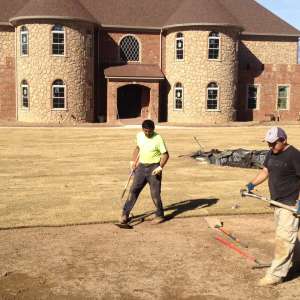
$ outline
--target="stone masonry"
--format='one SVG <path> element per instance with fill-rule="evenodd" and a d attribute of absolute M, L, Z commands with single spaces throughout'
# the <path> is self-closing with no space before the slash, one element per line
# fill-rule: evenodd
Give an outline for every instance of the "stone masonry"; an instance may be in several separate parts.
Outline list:
<path fill-rule="evenodd" d="M 185 52 L 184 61 L 175 61 L 175 38 L 178 31 L 168 33 L 166 37 L 166 69 L 165 74 L 169 84 L 168 103 L 168 120 L 171 122 L 205 123 L 203 122 L 216 123 L 225 122 L 234 120 L 235 116 L 234 106 L 236 98 L 237 78 L 237 35 L 234 31 L 224 30 L 220 31 L 220 59 L 216 60 L 208 60 L 208 39 L 209 33 L 215 28 L 201 28 L 201 30 L 197 29 L 184 30 L 180 31 L 184 34 Z M 210 82 L 216 82 L 219 87 L 219 109 L 215 111 L 210 111 L 206 110 L 207 86 Z M 179 111 L 174 110 L 174 87 L 177 82 L 182 83 L 184 90 L 184 109 Z M 215 29 L 217 32 L 221 29 Z"/>
<path fill-rule="evenodd" d="M 51 49 L 52 38 L 51 31 L 54 24 L 42 23 L 34 23 L 18 25 L 17 30 L 18 42 L 20 39 L 20 29 L 22 25 L 26 25 L 29 33 L 29 56 L 20 56 L 20 43 L 17 43 L 17 87 L 20 87 L 22 80 L 26 80 L 29 85 L 29 109 L 22 109 L 20 103 L 20 88 L 18 95 L 18 120 L 28 122 L 43 122 L 47 123 L 52 122 L 58 123 L 69 122 L 80 122 L 93 121 L 93 64 L 88 54 L 87 43 L 87 36 L 92 29 L 86 25 L 81 23 L 76 23 L 60 22 L 59 24 L 64 26 L 65 34 L 65 56 L 52 56 Z M 58 79 L 63 80 L 66 87 L 65 94 L 66 108 L 57 110 L 52 109 L 52 83 Z"/>

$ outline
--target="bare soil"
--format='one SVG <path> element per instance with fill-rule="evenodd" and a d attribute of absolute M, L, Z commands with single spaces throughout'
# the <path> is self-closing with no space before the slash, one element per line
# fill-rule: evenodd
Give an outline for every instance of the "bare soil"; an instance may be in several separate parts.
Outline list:
<path fill-rule="evenodd" d="M 124 299 L 128 300 L 149 299 L 219 300 L 224 299 L 297 299 L 300 293 L 300 277 L 293 276 L 289 281 L 275 287 L 263 288 L 256 286 L 257 281 L 264 275 L 265 269 L 254 270 L 250 268 L 255 264 L 215 240 L 215 236 L 227 237 L 209 227 L 203 216 L 196 218 L 175 218 L 159 225 L 152 225 L 147 220 L 130 230 L 120 229 L 112 224 L 108 224 L 54 228 L 34 228 L 0 231 L 0 256 L 1 266 L 0 289 L 0 299 L 108 299 Z M 249 248 L 240 248 L 263 262 L 271 262 L 273 247 L 273 224 L 271 215 L 249 216 L 219 216 L 224 223 L 224 228 L 232 232 L 244 242 L 249 244 Z"/>
<path fill-rule="evenodd" d="M 264 275 L 265 270 L 251 270 L 253 263 L 216 241 L 217 232 L 209 228 L 203 216 L 218 215 L 224 222 L 225 227 L 249 245 L 247 251 L 263 262 L 270 262 L 272 257 L 274 228 L 270 209 L 265 204 L 255 200 L 240 199 L 239 191 L 258 171 L 206 165 L 191 159 L 188 155 L 200 149 L 193 139 L 195 135 L 206 151 L 215 148 L 222 150 L 240 148 L 253 149 L 266 149 L 262 141 L 267 126 L 237 127 L 161 128 L 157 130 L 166 140 L 171 157 L 163 173 L 163 200 L 169 221 L 156 226 L 149 223 L 153 206 L 147 187 L 142 194 L 133 212 L 136 216 L 149 211 L 147 219 L 130 230 L 122 230 L 114 225 L 119 216 L 122 203 L 120 196 L 128 177 L 128 165 L 134 145 L 134 135 L 140 130 L 136 128 L 67 127 L 63 128 L 0 127 L 0 299 L 104 299 L 144 299 L 218 300 L 223 299 L 298 299 L 300 292 L 300 278 L 294 277 L 283 284 L 270 288 L 258 288 L 255 282 Z M 284 126 L 287 131 L 290 143 L 300 148 L 300 125 Z M 267 195 L 267 184 L 258 187 L 261 194 Z M 237 209 L 231 209 L 237 204 L 241 206 Z"/>

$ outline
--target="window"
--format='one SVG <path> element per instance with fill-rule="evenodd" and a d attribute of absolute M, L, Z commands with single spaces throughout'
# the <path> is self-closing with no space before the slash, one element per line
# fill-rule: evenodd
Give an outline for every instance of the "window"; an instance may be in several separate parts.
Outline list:
<path fill-rule="evenodd" d="M 182 110 L 183 108 L 183 88 L 181 83 L 177 83 L 175 84 L 174 97 L 174 109 L 177 110 Z"/>
<path fill-rule="evenodd" d="M 126 36 L 121 40 L 120 45 L 120 58 L 123 62 L 134 61 L 139 61 L 140 59 L 139 53 L 140 49 L 140 46 L 138 41 L 134 36 L 128 35 L 130 36 Z"/>
<path fill-rule="evenodd" d="M 208 59 L 215 60 L 215 59 L 219 59 L 220 41 L 219 33 L 215 32 L 211 32 L 209 35 L 208 42 Z"/>
<path fill-rule="evenodd" d="M 55 55 L 63 56 L 65 52 L 65 35 L 64 28 L 60 25 L 54 25 L 52 29 L 52 54 Z"/>
<path fill-rule="evenodd" d="M 258 107 L 258 96 L 259 90 L 257 85 L 248 85 L 247 96 L 247 108 L 250 109 L 257 109 Z"/>
<path fill-rule="evenodd" d="M 177 33 L 176 38 L 176 42 L 175 46 L 176 52 L 176 60 L 179 61 L 184 59 L 184 37 L 182 33 Z"/>
<path fill-rule="evenodd" d="M 29 107 L 29 86 L 26 80 L 22 80 L 21 85 L 21 107 L 24 109 L 28 109 Z"/>
<path fill-rule="evenodd" d="M 218 110 L 218 98 L 219 90 L 218 86 L 214 81 L 207 86 L 207 110 Z"/>
<path fill-rule="evenodd" d="M 277 108 L 279 110 L 287 110 L 288 108 L 288 100 L 289 88 L 290 87 L 281 85 L 279 86 L 278 87 L 278 91 Z"/>
<path fill-rule="evenodd" d="M 66 108 L 65 103 L 65 85 L 63 81 L 59 79 L 57 80 L 55 80 L 52 85 L 52 102 L 53 100 L 52 107 L 54 109 L 64 109 Z"/>
<path fill-rule="evenodd" d="M 28 54 L 28 30 L 26 26 L 22 26 L 20 32 L 20 46 L 21 56 L 27 56 Z"/>

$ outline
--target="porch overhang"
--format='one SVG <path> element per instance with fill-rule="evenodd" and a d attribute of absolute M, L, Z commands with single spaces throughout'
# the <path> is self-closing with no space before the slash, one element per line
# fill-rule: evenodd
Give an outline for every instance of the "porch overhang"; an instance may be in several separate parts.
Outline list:
<path fill-rule="evenodd" d="M 146 81 L 149 80 L 160 81 L 165 79 L 165 77 L 158 65 L 135 64 L 127 64 L 125 65 L 115 66 L 107 68 L 104 70 L 104 74 L 106 79 L 127 80 L 142 80 Z"/>

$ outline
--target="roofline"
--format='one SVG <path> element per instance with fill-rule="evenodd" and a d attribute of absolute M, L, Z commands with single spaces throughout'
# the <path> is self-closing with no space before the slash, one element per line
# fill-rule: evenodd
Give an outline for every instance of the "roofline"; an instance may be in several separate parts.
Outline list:
<path fill-rule="evenodd" d="M 129 79 L 133 80 L 131 79 L 140 80 L 163 80 L 166 78 L 164 77 L 137 77 L 131 76 L 133 77 L 129 76 L 109 76 L 105 75 L 105 78 L 108 79 Z"/>
<path fill-rule="evenodd" d="M 0 26 L 13 26 L 8 22 L 0 22 Z"/>
<path fill-rule="evenodd" d="M 119 25 L 115 25 L 101 24 L 101 27 L 107 29 L 113 28 L 113 29 L 117 28 L 121 29 L 125 29 L 140 30 L 155 30 L 159 31 L 163 28 L 159 27 L 155 27 L 141 26 L 133 26 Z"/>
<path fill-rule="evenodd" d="M 231 27 L 236 27 L 242 31 L 245 29 L 240 25 L 236 25 L 228 23 L 184 23 L 182 24 L 178 24 L 166 25 L 161 28 L 164 29 L 170 29 L 178 27 L 182 27 L 199 26 L 214 26 Z"/>
<path fill-rule="evenodd" d="M 297 34 L 288 34 L 272 33 L 258 33 L 248 32 L 245 32 L 241 33 L 241 35 L 245 35 L 262 36 L 271 36 L 288 37 L 300 37 L 300 32 Z"/>
<path fill-rule="evenodd" d="M 96 24 L 98 23 L 96 21 L 92 21 L 84 18 L 75 17 L 65 16 L 49 16 L 41 15 L 39 16 L 24 16 L 14 17 L 10 19 L 9 20 L 10 23 L 16 23 L 17 21 L 26 20 L 35 20 L 39 19 L 60 20 L 66 20 L 81 21 Z"/>

